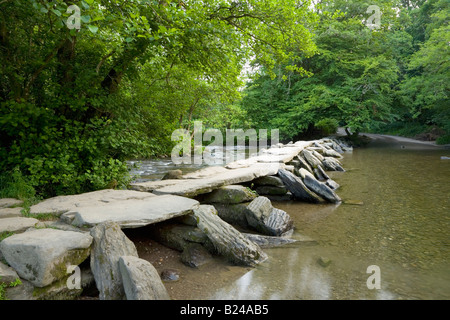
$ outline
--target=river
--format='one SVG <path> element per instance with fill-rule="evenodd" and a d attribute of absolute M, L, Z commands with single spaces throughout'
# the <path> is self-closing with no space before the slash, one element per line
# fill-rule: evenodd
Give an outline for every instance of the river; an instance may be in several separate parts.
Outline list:
<path fill-rule="evenodd" d="M 240 269 L 222 281 L 220 286 L 205 286 L 201 296 L 189 298 L 216 299 L 384 299 L 450 299 L 450 160 L 441 159 L 442 156 L 450 156 L 450 150 L 423 143 L 410 142 L 406 139 L 394 139 L 373 135 L 374 140 L 366 147 L 345 153 L 342 163 L 347 172 L 330 172 L 329 176 L 341 185 L 337 192 L 344 202 L 338 205 L 321 205 L 296 202 L 273 202 L 274 206 L 288 212 L 295 222 L 294 238 L 306 235 L 318 241 L 317 245 L 293 245 L 265 250 L 269 257 L 267 261 L 253 269 Z M 157 178 L 172 167 L 169 160 L 159 160 L 159 172 L 147 172 L 144 178 Z M 367 282 L 375 275 L 379 276 L 380 289 L 370 289 Z M 148 162 L 147 166 L 156 170 L 156 162 Z M 368 266 L 376 266 L 377 270 L 374 274 L 368 270 Z M 199 167 L 189 166 L 182 171 L 191 171 Z"/>

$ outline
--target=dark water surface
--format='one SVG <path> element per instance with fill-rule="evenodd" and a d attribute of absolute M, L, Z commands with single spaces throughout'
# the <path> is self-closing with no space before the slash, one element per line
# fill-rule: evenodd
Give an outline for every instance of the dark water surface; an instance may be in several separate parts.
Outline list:
<path fill-rule="evenodd" d="M 265 249 L 270 258 L 259 266 L 248 271 L 242 271 L 243 276 L 231 277 L 219 289 L 215 288 L 203 293 L 202 298 L 217 299 L 450 299 L 450 160 L 441 160 L 441 156 L 450 156 L 450 150 L 427 145 L 383 138 L 375 140 L 366 148 L 361 148 L 344 154 L 343 164 L 346 172 L 330 172 L 330 176 L 342 186 L 336 191 L 344 201 L 341 205 L 316 205 L 297 202 L 273 202 L 274 207 L 284 210 L 294 219 L 296 228 L 292 238 L 306 235 L 318 241 L 317 245 L 292 245 L 288 247 Z M 379 266 L 381 289 L 368 289 L 367 280 L 373 273 L 367 273 L 367 268 L 373 265 Z M 171 169 L 169 159 L 161 162 L 161 169 Z M 164 170 L 152 174 L 157 178 L 163 174 Z M 363 205 L 346 204 L 355 200 Z M 327 266 L 318 262 L 331 261 Z M 188 168 L 182 171 L 190 171 L 197 168 Z"/>

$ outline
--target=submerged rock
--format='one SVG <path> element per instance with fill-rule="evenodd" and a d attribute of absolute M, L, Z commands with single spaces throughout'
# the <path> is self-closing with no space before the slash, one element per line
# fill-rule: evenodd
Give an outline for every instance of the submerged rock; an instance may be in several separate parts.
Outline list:
<path fill-rule="evenodd" d="M 175 269 L 164 269 L 161 273 L 161 280 L 164 281 L 168 282 L 171 281 L 178 281 L 180 277 L 179 270 Z"/>
<path fill-rule="evenodd" d="M 186 265 L 190 267 L 197 268 L 211 261 L 213 258 L 209 251 L 205 247 L 198 243 L 192 243 L 187 245 L 181 255 L 181 261 Z"/>

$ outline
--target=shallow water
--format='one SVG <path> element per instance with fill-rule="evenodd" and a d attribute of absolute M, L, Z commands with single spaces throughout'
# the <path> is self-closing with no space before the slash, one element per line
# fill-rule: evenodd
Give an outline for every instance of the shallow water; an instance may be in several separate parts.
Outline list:
<path fill-rule="evenodd" d="M 368 148 L 356 149 L 351 153 L 346 153 L 342 162 L 347 172 L 335 172 L 329 175 L 342 186 L 337 191 L 343 200 L 362 200 L 362 205 L 341 204 L 337 205 L 313 205 L 295 202 L 273 202 L 274 206 L 288 212 L 294 220 L 296 228 L 293 238 L 306 235 L 319 241 L 316 245 L 266 249 L 270 259 L 223 288 L 211 293 L 210 299 L 450 299 L 450 160 L 440 160 L 441 156 L 449 155 L 450 151 L 424 145 L 390 142 L 385 139 L 371 143 Z M 380 289 L 368 289 L 367 280 L 373 273 L 367 273 L 367 267 L 377 265 L 380 271 Z M 326 268 L 318 263 L 319 258 L 332 260 Z"/>
<path fill-rule="evenodd" d="M 450 156 L 450 151 L 419 143 L 398 142 L 384 138 L 373 142 L 366 148 L 356 149 L 351 153 L 345 153 L 342 162 L 347 172 L 328 172 L 332 178 L 342 186 L 336 191 L 344 201 L 341 205 L 321 205 L 296 202 L 273 202 L 273 206 L 284 210 L 295 220 L 294 238 L 305 235 L 317 240 L 317 245 L 293 245 L 265 250 L 269 257 L 266 262 L 250 270 L 243 268 L 220 274 L 221 284 L 212 285 L 215 280 L 204 279 L 202 292 L 198 297 L 189 295 L 189 299 L 393 299 L 450 299 L 450 160 L 441 160 L 441 156 Z M 177 168 L 168 160 L 144 162 L 150 172 L 143 175 L 143 179 L 159 179 L 167 170 Z M 369 289 L 366 282 L 373 273 L 367 273 L 367 267 L 377 265 L 380 271 L 380 289 Z M 199 166 L 192 165 L 182 167 L 183 172 L 195 171 Z M 318 263 L 319 259 L 332 261 L 326 268 Z M 363 205 L 344 204 L 346 200 L 356 200 Z M 189 283 L 179 285 L 184 291 Z M 207 281 L 212 281 L 209 287 Z"/>

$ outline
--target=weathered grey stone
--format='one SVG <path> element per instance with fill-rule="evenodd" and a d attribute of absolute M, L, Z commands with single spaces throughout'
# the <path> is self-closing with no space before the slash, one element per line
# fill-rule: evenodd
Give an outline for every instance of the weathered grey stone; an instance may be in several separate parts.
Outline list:
<path fill-rule="evenodd" d="M 341 154 L 341 153 L 345 153 L 344 152 L 341 147 L 336 141 L 332 140 L 331 139 L 332 148 L 337 152 Z"/>
<path fill-rule="evenodd" d="M 339 158 L 342 158 L 342 155 L 336 151 L 332 149 L 329 149 L 324 152 L 324 156 Z"/>
<path fill-rule="evenodd" d="M 337 190 L 338 189 L 340 185 L 333 180 L 331 179 L 327 179 L 325 183 L 325 184 L 333 190 Z"/>
<path fill-rule="evenodd" d="M 278 236 L 292 229 L 293 223 L 289 215 L 284 211 L 273 207 L 270 200 L 267 197 L 261 196 L 251 202 L 247 207 L 246 215 L 249 225 L 264 234 Z"/>
<path fill-rule="evenodd" d="M 319 161 L 323 161 L 324 157 L 318 152 L 314 150 L 315 151 L 312 151 L 313 156 L 317 158 Z"/>
<path fill-rule="evenodd" d="M 72 225 L 80 227 L 85 226 L 90 227 L 104 222 L 111 221 L 118 223 L 121 228 L 133 228 L 140 227 L 178 217 L 192 212 L 193 207 L 197 206 L 199 202 L 193 199 L 172 195 L 164 195 L 162 196 L 154 196 L 148 198 L 114 202 L 101 206 L 85 206 L 63 214 L 64 217 L 69 215 L 73 216 Z"/>
<path fill-rule="evenodd" d="M 323 168 L 322 166 L 318 166 L 314 171 L 314 174 L 315 172 L 317 178 L 320 180 L 326 180 L 330 179 L 330 178 Z M 319 175 L 322 178 L 320 179 L 319 179 Z"/>
<path fill-rule="evenodd" d="M 235 204 L 245 202 L 251 201 L 258 196 L 248 188 L 240 185 L 230 185 L 228 186 L 224 186 L 217 189 L 204 197 L 204 202 L 209 203 Z"/>
<path fill-rule="evenodd" d="M 316 168 L 322 164 L 322 162 L 313 155 L 313 153 L 305 149 L 305 150 L 302 151 L 301 154 L 308 163 L 312 168 Z"/>
<path fill-rule="evenodd" d="M 219 217 L 228 223 L 239 226 L 244 227 L 248 227 L 248 222 L 246 216 L 247 206 L 249 202 L 248 203 L 232 204 L 215 204 L 214 206 L 218 212 Z"/>
<path fill-rule="evenodd" d="M 345 171 L 340 162 L 336 159 L 332 157 L 324 157 L 324 159 L 322 162 L 323 166 L 324 164 L 325 169 L 332 171 Z"/>
<path fill-rule="evenodd" d="M 298 168 L 303 168 L 312 173 L 313 173 L 313 171 L 311 167 L 308 163 L 304 158 L 303 156 L 299 155 L 298 157 L 297 155 L 297 159 L 298 159 L 300 163 L 300 167 Z"/>
<path fill-rule="evenodd" d="M 21 206 L 23 205 L 23 201 L 18 199 L 12 198 L 1 198 L 0 201 L 0 208 L 8 208 L 12 207 Z"/>
<path fill-rule="evenodd" d="M 30 207 L 30 215 L 45 213 L 50 213 L 58 216 L 66 212 L 75 210 L 81 207 L 97 207 L 120 201 L 142 199 L 156 196 L 150 193 L 128 190 L 121 190 L 105 189 L 107 190 L 102 190 L 91 192 L 75 195 L 59 196 L 47 199 L 37 204 Z"/>
<path fill-rule="evenodd" d="M 18 275 L 14 269 L 0 262 L 0 284 L 3 283 L 8 285 L 12 282 L 16 280 L 19 276 Z"/>
<path fill-rule="evenodd" d="M 307 202 L 318 203 L 324 200 L 319 196 L 307 188 L 306 186 L 300 178 L 285 170 L 280 169 L 278 174 L 283 181 L 287 188 L 297 200 L 305 201 Z"/>
<path fill-rule="evenodd" d="M 90 233 L 94 240 L 91 255 L 90 266 L 95 279 L 96 284 L 99 291 L 99 298 L 102 300 L 120 300 L 124 298 L 125 293 L 123 287 L 122 278 L 119 269 L 118 261 L 121 256 L 132 256 L 139 257 L 134 243 L 126 237 L 118 224 L 113 222 L 107 222 L 99 224 L 92 228 Z"/>
<path fill-rule="evenodd" d="M 205 247 L 198 243 L 189 243 L 185 248 L 181 255 L 180 260 L 186 265 L 195 268 L 197 268 L 211 261 L 213 258 L 209 251 Z"/>
<path fill-rule="evenodd" d="M 283 195 L 287 193 L 288 192 L 287 188 L 283 185 L 283 187 L 269 186 L 258 186 L 255 190 L 258 195 L 263 195 L 261 196 L 268 195 Z"/>
<path fill-rule="evenodd" d="M 0 242 L 0 249 L 4 257 L 10 266 L 14 268 L 21 278 L 28 280 L 35 286 L 40 287 L 44 287 L 66 276 L 68 265 L 78 265 L 88 257 L 92 240 L 90 235 L 77 232 L 56 230 L 54 229 L 37 229 L 31 231 L 11 236 Z"/>
<path fill-rule="evenodd" d="M 5 232 L 22 232 L 26 230 L 31 227 L 33 227 L 40 222 L 39 221 L 39 220 L 33 218 L 19 217 L 13 217 L 9 218 L 4 218 L 0 219 L 0 233 Z"/>
<path fill-rule="evenodd" d="M 158 242 L 166 246 L 175 250 L 182 251 L 191 243 L 198 243 L 202 244 L 206 242 L 208 238 L 198 227 L 174 223 L 164 223 L 156 225 L 151 229 L 150 233 L 152 238 Z"/>
<path fill-rule="evenodd" d="M 333 203 L 337 203 L 341 201 L 340 197 L 330 188 L 325 184 L 320 182 L 317 180 L 312 176 L 308 175 L 309 176 L 305 176 L 304 180 L 303 180 L 306 186 L 311 190 L 320 196 L 328 201 Z"/>
<path fill-rule="evenodd" d="M 15 207 L 13 208 L 1 208 L 0 211 L 0 219 L 2 218 L 21 217 L 22 215 L 21 211 L 24 209 L 21 207 Z"/>
<path fill-rule="evenodd" d="M 275 176 L 264 176 L 266 177 L 261 177 L 252 181 L 257 186 L 267 186 L 284 187 L 284 185 L 282 181 L 279 177 Z"/>
<path fill-rule="evenodd" d="M 206 205 L 202 205 L 195 209 L 194 208 L 194 213 L 198 219 L 198 226 L 208 237 L 214 246 L 218 253 L 223 255 L 229 260 L 235 263 L 248 266 L 254 266 L 266 260 L 267 256 L 258 245 L 245 238 L 239 231 L 224 221 L 217 215 L 217 210 L 212 206 Z"/>
<path fill-rule="evenodd" d="M 308 175 L 312 177 L 314 177 L 314 175 L 305 169 L 304 168 L 300 168 L 299 172 L 299 176 L 303 179 Z"/>
<path fill-rule="evenodd" d="M 257 178 L 268 175 L 275 175 L 280 165 L 279 163 L 255 163 L 249 166 L 233 169 L 229 169 L 218 167 L 221 169 L 202 170 L 198 173 L 188 175 L 184 175 L 184 179 L 159 181 L 154 181 L 130 184 L 130 188 L 134 190 L 149 191 L 159 195 L 170 194 L 188 197 L 194 197 L 198 195 L 208 193 L 222 186 L 238 184 L 251 181 Z"/>
<path fill-rule="evenodd" d="M 119 259 L 119 268 L 125 293 L 127 300 L 169 300 L 170 298 L 168 293 L 157 271 L 151 263 L 135 256 L 121 256 Z"/>
<path fill-rule="evenodd" d="M 174 269 L 168 268 L 170 269 L 166 269 L 162 270 L 161 275 L 161 280 L 165 282 L 171 282 L 178 281 L 180 277 L 180 273 L 178 269 Z"/>

